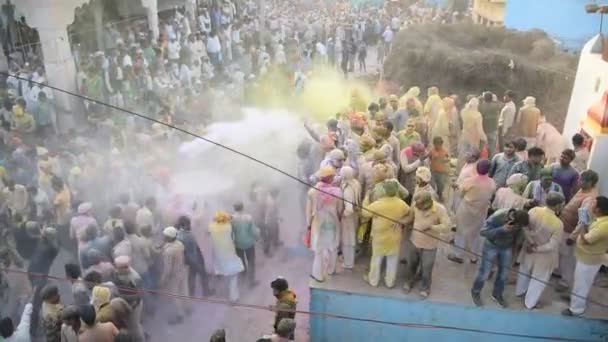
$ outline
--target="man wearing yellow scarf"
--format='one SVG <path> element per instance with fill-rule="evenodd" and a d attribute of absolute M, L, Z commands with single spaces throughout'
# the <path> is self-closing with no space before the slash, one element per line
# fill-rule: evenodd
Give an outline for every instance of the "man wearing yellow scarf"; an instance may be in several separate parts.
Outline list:
<path fill-rule="evenodd" d="M 14 121 L 14 130 L 21 133 L 31 133 L 35 130 L 36 126 L 33 116 L 25 111 L 26 104 L 24 99 L 21 98 L 16 101 L 16 103 L 13 107 Z"/>

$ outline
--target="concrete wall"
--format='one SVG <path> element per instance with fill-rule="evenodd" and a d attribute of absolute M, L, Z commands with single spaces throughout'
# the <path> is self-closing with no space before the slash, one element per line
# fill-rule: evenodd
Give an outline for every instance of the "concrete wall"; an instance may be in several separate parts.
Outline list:
<path fill-rule="evenodd" d="M 353 317 L 394 322 L 405 322 L 426 325 L 438 325 L 490 331 L 498 333 L 505 332 L 521 336 L 512 336 L 426 327 L 408 327 L 340 319 L 314 315 L 310 316 L 310 340 L 316 342 L 341 341 L 356 342 L 381 341 L 385 342 L 426 341 L 473 342 L 481 341 L 510 342 L 555 341 L 552 337 L 569 338 L 574 340 L 595 341 L 608 341 L 608 322 L 565 317 L 555 314 L 504 310 L 492 307 L 480 308 L 450 304 L 433 303 L 429 301 L 382 297 L 311 288 L 310 310 L 314 312 L 321 312 Z M 523 335 L 541 336 L 546 338 L 530 338 Z"/>
<path fill-rule="evenodd" d="M 506 6 L 504 23 L 507 28 L 522 30 L 539 29 L 545 31 L 554 38 L 562 42 L 565 48 L 579 50 L 585 43 L 589 39 L 599 32 L 600 16 L 599 14 L 590 15 L 585 12 L 585 5 L 593 1 L 585 0 L 506 0 Z M 608 24 L 608 18 L 606 18 L 606 24 Z"/>
<path fill-rule="evenodd" d="M 581 122 L 586 118 L 588 109 L 602 98 L 605 91 L 608 91 L 608 62 L 602 60 L 599 52 L 601 48 L 601 41 L 598 34 L 585 45 L 581 51 L 575 80 L 568 110 L 564 126 L 563 135 L 566 137 L 570 137 L 581 129 Z M 595 137 L 590 157 L 589 168 L 598 171 L 604 171 L 608 162 L 608 154 L 606 153 L 608 146 L 608 135 L 601 135 Z M 607 180 L 604 173 L 600 172 L 600 181 L 599 186 L 600 194 L 608 196 L 608 178 Z"/>
<path fill-rule="evenodd" d="M 579 131 L 581 121 L 585 119 L 588 108 L 601 99 L 603 94 L 608 88 L 608 62 L 601 60 L 601 54 L 592 52 L 599 47 L 601 43 L 598 35 L 587 43 L 581 51 L 577 70 L 563 132 L 564 136 L 570 137 Z"/>

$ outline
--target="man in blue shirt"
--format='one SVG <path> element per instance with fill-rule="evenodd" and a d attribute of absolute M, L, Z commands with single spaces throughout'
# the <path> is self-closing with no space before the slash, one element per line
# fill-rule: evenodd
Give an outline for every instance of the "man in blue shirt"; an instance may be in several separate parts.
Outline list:
<path fill-rule="evenodd" d="M 492 295 L 492 299 L 503 307 L 507 307 L 508 303 L 504 300 L 503 293 L 508 274 L 508 270 L 511 265 L 513 248 L 523 236 L 523 232 L 522 228 L 528 225 L 529 221 L 528 213 L 526 211 L 511 209 L 500 209 L 487 219 L 480 233 L 485 239 L 483 247 L 481 264 L 478 273 L 471 290 L 473 301 L 477 306 L 483 306 L 480 294 L 485 282 L 489 275 L 495 261 L 498 267 Z"/>
<path fill-rule="evenodd" d="M 571 164 L 576 156 L 574 150 L 570 149 L 566 149 L 561 154 L 559 162 L 552 165 L 552 173 L 554 182 L 560 185 L 567 202 L 572 198 L 572 196 L 576 193 L 579 179 L 579 173 Z"/>
<path fill-rule="evenodd" d="M 191 231 L 191 220 L 186 216 L 180 216 L 175 227 L 178 229 L 177 239 L 183 244 L 184 248 L 185 262 L 188 267 L 188 285 L 190 296 L 196 296 L 196 281 L 200 279 L 203 295 L 204 296 L 212 295 L 215 292 L 209 288 L 209 279 L 205 266 L 205 261 L 201 250 L 194 236 Z"/>
<path fill-rule="evenodd" d="M 489 175 L 495 181 L 497 188 L 501 188 L 506 186 L 506 182 L 513 166 L 520 161 L 519 157 L 515 153 L 515 147 L 514 142 L 510 141 L 506 141 L 504 145 L 504 152 L 498 153 L 492 158 Z"/>
<path fill-rule="evenodd" d="M 53 103 L 48 100 L 45 91 L 40 91 L 38 98 L 38 104 L 33 112 L 36 125 L 38 132 L 41 136 L 45 137 L 52 134 L 55 130 L 55 126 L 56 114 Z"/>

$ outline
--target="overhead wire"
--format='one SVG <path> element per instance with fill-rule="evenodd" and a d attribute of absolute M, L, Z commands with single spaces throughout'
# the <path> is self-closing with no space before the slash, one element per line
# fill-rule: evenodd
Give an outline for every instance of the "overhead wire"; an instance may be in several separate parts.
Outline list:
<path fill-rule="evenodd" d="M 382 218 L 402 227 L 402 223 L 387 216 L 376 212 L 333 193 L 326 191 L 268 163 L 238 150 L 185 129 L 142 114 L 95 99 L 47 84 L 37 82 L 5 72 L 0 73 L 16 79 L 28 81 L 75 97 L 84 100 L 141 118 L 148 121 L 159 124 L 185 134 L 204 141 L 245 158 L 271 169 L 308 187 L 324 194 L 345 202 L 371 214 L 374 216 Z M 422 230 L 411 227 L 410 229 L 445 244 L 474 256 L 482 260 L 486 260 L 487 258 L 480 254 L 454 244 L 449 241 Z M 557 286 L 549 282 L 529 274 L 522 272 L 511 266 L 505 266 L 506 269 L 519 275 L 522 275 L 552 288 L 556 288 Z M 569 295 L 585 300 L 589 303 L 603 308 L 608 309 L 608 305 L 589 297 L 585 297 L 571 291 L 566 291 Z M 493 264 L 497 264 L 496 261 L 488 259 Z"/>
<path fill-rule="evenodd" d="M 369 318 L 364 318 L 324 312 L 281 308 L 280 310 L 276 307 L 222 300 L 218 299 L 181 295 L 164 291 L 145 289 L 139 289 L 114 285 L 116 289 L 124 291 L 130 294 L 136 293 L 163 296 L 187 301 L 220 305 L 238 308 L 245 308 L 263 311 L 278 312 L 278 311 L 304 315 L 369 323 L 417 329 L 436 329 L 474 333 L 539 340 L 545 340 L 569 342 L 594 342 L 597 340 L 587 339 L 580 339 L 555 336 L 547 336 L 513 333 L 481 329 L 431 324 L 425 324 L 406 322 L 389 321 Z M 16 269 L 6 268 L 0 268 L 0 271 L 25 275 L 38 278 L 49 279 L 60 281 L 70 282 L 70 279 L 41 273 L 29 272 Z M 84 284 L 96 286 L 95 283 L 87 282 L 83 280 Z"/>

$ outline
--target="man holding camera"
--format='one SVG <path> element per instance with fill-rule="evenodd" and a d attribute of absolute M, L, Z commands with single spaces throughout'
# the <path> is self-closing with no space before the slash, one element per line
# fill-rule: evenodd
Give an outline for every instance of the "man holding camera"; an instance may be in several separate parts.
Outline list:
<path fill-rule="evenodd" d="M 472 287 L 471 292 L 474 303 L 478 306 L 483 306 L 480 294 L 485 282 L 488 278 L 493 266 L 495 259 L 498 267 L 498 272 L 496 276 L 492 298 L 503 307 L 507 307 L 507 303 L 504 299 L 503 294 L 508 273 L 508 270 L 512 262 L 512 252 L 515 246 L 523 237 L 523 227 L 527 226 L 529 222 L 528 212 L 522 210 L 508 209 L 499 209 L 487 219 L 480 233 L 485 239 L 482 252 L 482 261 L 476 278 Z"/>

